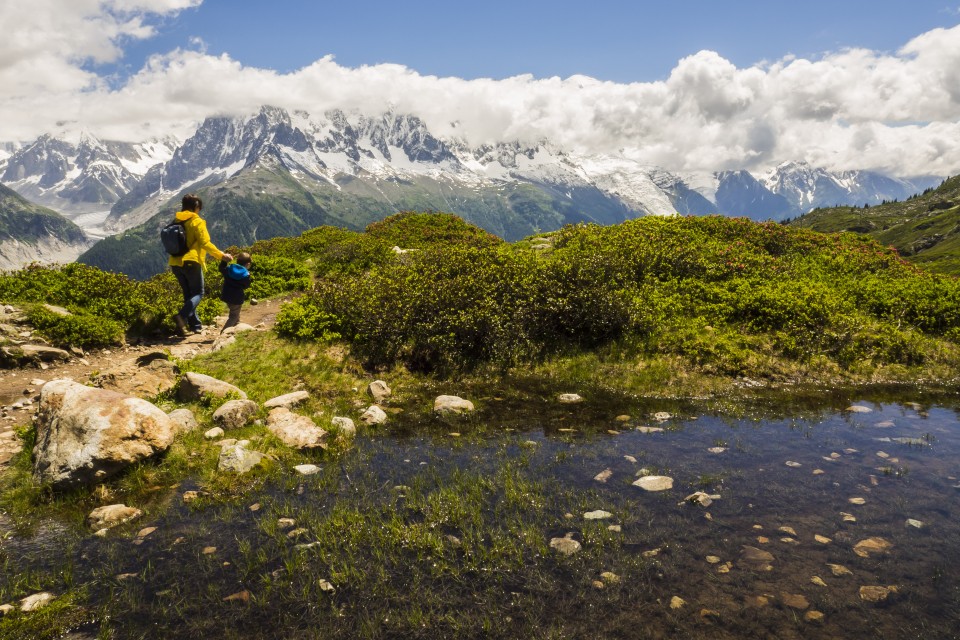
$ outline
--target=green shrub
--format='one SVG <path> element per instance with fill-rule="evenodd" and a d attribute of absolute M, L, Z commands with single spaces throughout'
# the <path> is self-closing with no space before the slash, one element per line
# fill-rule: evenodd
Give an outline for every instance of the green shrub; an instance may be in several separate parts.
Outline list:
<path fill-rule="evenodd" d="M 77 346 L 85 348 L 121 344 L 124 333 L 124 325 L 116 321 L 93 315 L 73 315 L 65 316 L 48 310 L 40 305 L 27 308 L 27 318 L 40 334 L 57 346 Z"/>
<path fill-rule="evenodd" d="M 340 338 L 340 334 L 335 330 L 339 323 L 335 317 L 319 308 L 316 299 L 308 296 L 302 296 L 282 306 L 277 316 L 275 329 L 280 335 L 300 339 L 310 339 L 322 342 L 335 340 Z"/>

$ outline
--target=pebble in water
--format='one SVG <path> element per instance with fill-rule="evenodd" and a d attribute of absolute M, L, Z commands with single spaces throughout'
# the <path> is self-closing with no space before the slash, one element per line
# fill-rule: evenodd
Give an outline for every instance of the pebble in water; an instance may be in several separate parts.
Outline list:
<path fill-rule="evenodd" d="M 644 476 L 632 483 L 633 485 L 652 492 L 672 489 L 673 485 L 673 478 L 665 476 Z"/>

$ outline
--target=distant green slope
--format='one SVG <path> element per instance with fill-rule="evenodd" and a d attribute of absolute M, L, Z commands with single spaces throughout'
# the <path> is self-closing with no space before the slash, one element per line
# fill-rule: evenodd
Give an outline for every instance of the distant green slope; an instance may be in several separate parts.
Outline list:
<path fill-rule="evenodd" d="M 11 239 L 30 244 L 36 243 L 39 239 L 52 238 L 69 243 L 78 242 L 84 239 L 83 231 L 76 225 L 52 210 L 30 202 L 9 188 L 0 184 L 0 241 Z"/>
<path fill-rule="evenodd" d="M 325 224 L 361 231 L 368 224 L 402 211 L 447 211 L 507 240 L 515 240 L 543 231 L 555 230 L 568 223 L 592 220 L 606 224 L 623 221 L 636 215 L 624 206 L 591 189 L 559 193 L 547 185 L 505 184 L 494 187 L 475 187 L 422 177 L 415 181 L 377 181 L 345 176 L 336 184 L 301 183 L 285 170 L 278 170 L 262 165 L 250 169 L 220 184 L 198 190 L 205 202 L 204 213 L 213 241 L 220 248 L 249 245 L 259 240 L 294 235 Z M 167 261 L 158 240 L 159 230 L 179 207 L 179 195 L 168 203 L 163 212 L 143 224 L 116 236 L 102 240 L 79 258 L 80 262 L 140 279 L 149 277 L 165 269 Z"/>
<path fill-rule="evenodd" d="M 803 227 L 822 232 L 850 231 L 869 235 L 884 244 L 894 246 L 900 254 L 912 262 L 938 272 L 960 275 L 960 175 L 947 180 L 939 187 L 902 202 L 895 202 L 867 208 L 838 207 L 815 210 L 788 223 L 792 226 Z"/>

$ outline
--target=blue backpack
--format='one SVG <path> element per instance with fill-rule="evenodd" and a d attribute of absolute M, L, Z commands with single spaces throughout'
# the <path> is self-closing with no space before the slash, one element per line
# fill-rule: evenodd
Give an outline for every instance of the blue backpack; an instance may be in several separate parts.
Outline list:
<path fill-rule="evenodd" d="M 165 250 L 169 255 L 177 257 L 185 255 L 189 248 L 187 244 L 186 233 L 184 223 L 179 221 L 174 221 L 166 225 L 161 229 L 160 234 L 161 242 Z"/>

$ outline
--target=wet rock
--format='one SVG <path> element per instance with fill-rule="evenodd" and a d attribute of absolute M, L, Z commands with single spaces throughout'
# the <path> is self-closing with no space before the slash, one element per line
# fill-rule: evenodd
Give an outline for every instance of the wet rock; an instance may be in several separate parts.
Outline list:
<path fill-rule="evenodd" d="M 821 469 L 814 469 L 812 473 L 814 475 L 823 475 L 825 472 Z"/>
<path fill-rule="evenodd" d="M 225 432 L 222 428 L 218 427 L 213 427 L 204 433 L 204 439 L 212 440 L 223 436 Z"/>
<path fill-rule="evenodd" d="M 352 419 L 346 417 L 336 416 L 331 419 L 331 424 L 337 431 L 337 432 L 346 436 L 351 437 L 356 434 L 356 426 Z"/>
<path fill-rule="evenodd" d="M 813 576 L 810 580 L 812 584 L 822 587 L 827 587 L 828 585 L 818 576 Z"/>
<path fill-rule="evenodd" d="M 12 605 L 8 604 L 0 605 L 0 618 L 1 618 L 15 611 L 17 608 Z"/>
<path fill-rule="evenodd" d="M 705 620 L 718 620 L 722 617 L 719 611 L 711 609 L 704 608 L 700 610 L 700 617 Z"/>
<path fill-rule="evenodd" d="M 802 464 L 794 461 L 786 461 L 786 466 L 794 468 L 797 468 L 802 467 Z"/>
<path fill-rule="evenodd" d="M 40 592 L 23 598 L 20 602 L 20 610 L 23 612 L 31 612 L 42 608 L 57 598 L 52 593 L 46 592 Z"/>
<path fill-rule="evenodd" d="M 809 602 L 802 594 L 791 594 L 785 592 L 781 594 L 781 600 L 785 606 L 802 611 L 809 608 Z"/>
<path fill-rule="evenodd" d="M 672 415 L 667 412 L 657 412 L 652 415 L 653 419 L 659 422 L 663 422 L 671 419 Z"/>
<path fill-rule="evenodd" d="M 224 472 L 235 473 L 241 475 L 250 471 L 262 462 L 266 456 L 262 453 L 251 450 L 247 450 L 243 445 L 237 444 L 224 446 L 220 452 L 218 460 L 218 470 Z"/>
<path fill-rule="evenodd" d="M 296 528 L 290 531 L 286 534 L 288 539 L 295 539 L 309 533 L 308 529 L 300 527 L 302 528 Z"/>
<path fill-rule="evenodd" d="M 887 553 L 893 546 L 890 542 L 880 537 L 872 537 L 861 541 L 856 544 L 853 549 L 858 556 L 866 558 L 873 554 L 878 554 Z"/>
<path fill-rule="evenodd" d="M 277 527 L 282 530 L 286 529 L 290 529 L 296 525 L 296 520 L 292 518 L 283 517 L 285 518 L 279 518 L 277 522 Z"/>
<path fill-rule="evenodd" d="M 392 392 L 389 386 L 383 380 L 375 380 L 368 385 L 367 392 L 372 398 L 375 404 L 380 404 L 386 401 L 391 396 Z"/>
<path fill-rule="evenodd" d="M 724 452 L 728 449 L 724 447 L 712 447 L 708 449 L 708 452 L 715 454 L 719 454 Z"/>
<path fill-rule="evenodd" d="M 309 392 L 301 390 L 272 398 L 266 401 L 263 406 L 267 409 L 271 409 L 279 407 L 283 407 L 289 409 L 302 403 L 309 399 L 310 395 Z"/>
<path fill-rule="evenodd" d="M 602 581 L 598 580 L 594 580 L 591 585 L 595 588 L 600 589 L 604 589 L 606 586 Z"/>
<path fill-rule="evenodd" d="M 733 566 L 733 562 L 727 562 L 717 567 L 717 574 L 724 574 L 728 573 L 732 570 Z"/>
<path fill-rule="evenodd" d="M 832 542 L 832 539 L 818 534 L 815 534 L 814 538 L 816 542 L 820 543 L 821 544 L 828 544 Z"/>
<path fill-rule="evenodd" d="M 896 586 L 861 586 L 859 590 L 860 599 L 866 602 L 875 603 L 885 602 L 892 594 L 897 592 Z"/>
<path fill-rule="evenodd" d="M 596 475 L 593 479 L 598 482 L 606 483 L 608 479 L 612 476 L 612 469 L 607 468 Z"/>
<path fill-rule="evenodd" d="M 851 514 L 845 512 L 841 512 L 839 514 L 842 518 L 843 522 L 852 523 L 856 523 L 857 521 L 856 517 Z"/>
<path fill-rule="evenodd" d="M 670 608 L 673 610 L 677 610 L 683 608 L 687 604 L 686 601 L 678 596 L 673 596 L 670 601 Z"/>
<path fill-rule="evenodd" d="M 860 497 L 853 497 L 848 499 L 849 504 L 859 505 L 863 505 L 867 502 L 864 498 Z"/>
<path fill-rule="evenodd" d="M 699 491 L 684 497 L 684 503 L 696 504 L 704 507 L 708 507 L 712 504 L 713 500 L 712 496 L 701 491 Z"/>
<path fill-rule="evenodd" d="M 748 608 L 762 608 L 768 606 L 770 603 L 770 597 L 763 595 L 756 596 L 747 596 L 745 599 L 745 606 Z"/>
<path fill-rule="evenodd" d="M 629 455 L 623 455 L 624 459 L 632 463 L 637 463 L 637 459 L 633 456 Z"/>
<path fill-rule="evenodd" d="M 217 552 L 217 547 L 213 546 L 207 546 L 202 549 L 202 554 L 205 555 L 211 555 Z"/>
<path fill-rule="evenodd" d="M 665 476 L 658 476 L 653 475 L 642 477 L 632 483 L 633 485 L 652 492 L 667 490 L 672 489 L 673 485 L 673 478 Z"/>
<path fill-rule="evenodd" d="M 235 395 L 242 399 L 247 399 L 247 395 L 241 390 L 235 386 L 207 375 L 194 372 L 187 372 L 181 379 L 177 388 L 177 398 L 183 402 L 191 402 L 200 401 L 203 397 L 224 398 Z"/>
<path fill-rule="evenodd" d="M 717 564 L 721 562 L 721 558 L 717 556 L 711 555 L 709 555 L 705 557 L 705 559 L 709 564 Z"/>
<path fill-rule="evenodd" d="M 618 533 L 622 531 L 622 526 L 620 525 L 608 525 L 607 529 L 612 532 Z"/>
<path fill-rule="evenodd" d="M 615 420 L 618 422 L 627 422 L 630 420 L 630 416 L 625 414 L 620 415 L 616 416 Z"/>
<path fill-rule="evenodd" d="M 851 413 L 861 413 L 859 414 L 871 413 L 873 410 L 869 407 L 862 405 L 851 405 L 844 410 Z"/>
<path fill-rule="evenodd" d="M 175 428 L 176 434 L 191 432 L 200 426 L 193 412 L 189 409 L 185 408 L 180 408 L 167 414 Z"/>
<path fill-rule="evenodd" d="M 773 568 L 771 563 L 775 560 L 773 554 L 752 546 L 743 545 L 741 554 L 740 561 L 746 568 L 757 571 L 771 571 Z"/>
<path fill-rule="evenodd" d="M 33 450 L 34 461 L 33 476 L 38 483 L 51 485 L 55 489 L 64 489 L 99 482 L 140 461 L 167 450 L 173 441 L 176 427 L 163 411 L 146 401 L 110 391 L 88 387 L 69 380 L 55 380 L 43 386 L 36 422 L 36 443 Z"/>
<path fill-rule="evenodd" d="M 137 538 L 146 538 L 158 529 L 154 526 L 152 527 L 146 527 L 140 530 L 136 535 Z"/>
<path fill-rule="evenodd" d="M 848 575 L 852 575 L 852 573 L 849 569 L 842 565 L 828 563 L 827 565 L 831 570 L 832 574 L 837 577 Z"/>
<path fill-rule="evenodd" d="M 382 424 L 387 420 L 387 415 L 378 405 L 372 405 L 366 409 L 359 419 L 362 423 L 371 426 Z"/>
<path fill-rule="evenodd" d="M 660 433 L 664 432 L 664 429 L 659 427 L 639 426 L 635 428 L 638 432 L 647 434 L 652 433 Z"/>
<path fill-rule="evenodd" d="M 107 529 L 118 526 L 137 518 L 142 515 L 142 511 L 136 508 L 127 506 L 123 504 L 113 504 L 96 508 L 87 516 L 87 522 L 90 527 L 97 530 Z"/>
<path fill-rule="evenodd" d="M 785 533 L 791 536 L 797 536 L 797 534 L 795 530 L 791 527 L 787 526 L 782 526 L 777 530 L 780 532 Z"/>
<path fill-rule="evenodd" d="M 214 423 L 226 430 L 239 429 L 246 426 L 259 410 L 259 406 L 256 402 L 249 400 L 230 400 L 217 409 L 212 416 Z"/>
<path fill-rule="evenodd" d="M 873 426 L 877 428 L 892 428 L 896 425 L 893 421 L 888 420 L 875 423 Z"/>
<path fill-rule="evenodd" d="M 924 527 L 924 522 L 914 519 L 907 519 L 904 526 L 920 529 Z"/>
<path fill-rule="evenodd" d="M 327 436 L 327 432 L 319 427 L 308 417 L 296 414 L 285 408 L 280 407 L 274 409 L 269 413 L 267 421 L 267 429 L 288 446 L 299 449 L 320 448 L 326 448 L 325 440 Z"/>
<path fill-rule="evenodd" d="M 474 411 L 474 406 L 472 402 L 456 396 L 446 395 L 441 395 L 436 398 L 434 404 L 434 411 L 441 414 L 458 414 L 470 412 Z"/>
<path fill-rule="evenodd" d="M 320 590 L 326 592 L 335 592 L 335 586 L 327 580 L 321 579 L 318 583 Z"/>
<path fill-rule="evenodd" d="M 581 547 L 580 543 L 572 538 L 573 533 L 568 533 L 565 537 L 551 539 L 549 545 L 560 554 L 570 556 L 580 551 Z"/>
<path fill-rule="evenodd" d="M 616 584 L 620 582 L 621 578 L 616 574 L 609 571 L 605 571 L 600 574 L 600 578 L 605 582 L 611 584 Z"/>
<path fill-rule="evenodd" d="M 584 398 L 577 394 L 573 393 L 565 393 L 558 396 L 558 401 L 563 404 L 571 404 L 582 403 L 584 400 Z"/>
<path fill-rule="evenodd" d="M 595 520 L 608 519 L 613 517 L 612 513 L 601 510 L 597 510 L 584 513 L 584 518 L 588 520 Z"/>
<path fill-rule="evenodd" d="M 804 620 L 809 623 L 820 624 L 824 621 L 825 617 L 823 613 L 815 610 L 809 610 L 804 615 Z"/>

